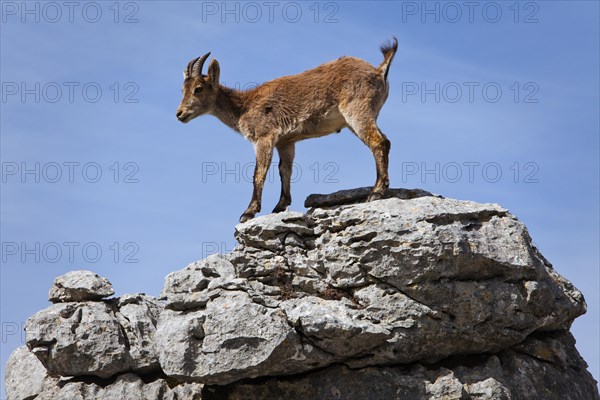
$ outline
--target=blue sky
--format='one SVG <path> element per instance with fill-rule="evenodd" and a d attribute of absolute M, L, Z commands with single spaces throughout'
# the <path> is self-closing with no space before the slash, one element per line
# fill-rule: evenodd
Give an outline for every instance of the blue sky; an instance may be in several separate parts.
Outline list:
<path fill-rule="evenodd" d="M 395 34 L 401 43 L 390 72 L 390 96 L 379 117 L 379 125 L 392 142 L 390 173 L 392 187 L 419 187 L 449 197 L 502 204 L 526 224 L 534 241 L 560 274 L 572 281 L 585 295 L 589 311 L 572 325 L 578 346 L 596 380 L 599 376 L 599 83 L 599 5 L 594 1 L 476 2 L 471 10 L 461 2 L 273 2 L 196 2 L 192 1 L 76 2 L 72 9 L 58 3 L 1 1 L 1 63 L 2 257 L 0 289 L 2 333 L 0 361 L 2 370 L 11 351 L 23 342 L 21 333 L 15 333 L 30 315 L 48 306 L 47 292 L 54 277 L 73 269 L 88 268 L 110 278 L 118 294 L 137 292 L 159 295 L 165 275 L 215 251 L 230 251 L 234 245 L 233 228 L 250 199 L 253 152 L 251 144 L 208 115 L 183 126 L 174 118 L 181 94 L 182 72 L 188 61 L 210 50 L 221 64 L 221 82 L 243 88 L 283 75 L 297 73 L 343 55 L 357 56 L 377 65 L 381 62 L 378 44 Z M 373 184 L 376 175 L 369 150 L 346 129 L 339 134 L 300 143 L 297 147 L 292 210 L 302 210 L 306 195 Z M 271 210 L 279 196 L 279 181 L 273 169 L 264 192 L 262 214 Z"/>

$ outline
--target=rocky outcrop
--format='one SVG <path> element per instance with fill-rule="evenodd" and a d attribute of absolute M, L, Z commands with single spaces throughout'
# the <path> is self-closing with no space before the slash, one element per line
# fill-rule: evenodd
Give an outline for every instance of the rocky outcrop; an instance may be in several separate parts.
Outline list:
<path fill-rule="evenodd" d="M 364 188 L 307 198 L 309 213 L 286 212 L 258 218 L 237 226 L 234 234 L 239 243 L 231 254 L 211 256 L 168 275 L 159 301 L 146 295 L 129 295 L 102 301 L 103 296 L 58 303 L 30 318 L 27 324 L 27 349 L 18 349 L 9 362 L 7 380 L 10 400 L 58 398 L 79 399 L 125 398 L 130 399 L 434 399 L 600 399 L 596 386 L 568 331 L 573 320 L 586 311 L 582 294 L 556 272 L 533 245 L 525 226 L 501 206 L 446 199 L 418 190 L 391 189 L 385 200 L 359 204 L 369 191 Z M 39 359 L 32 385 L 25 389 L 15 376 Z"/>
<path fill-rule="evenodd" d="M 97 300 L 114 295 L 115 293 L 111 283 L 106 279 L 92 272 L 83 270 L 72 271 L 55 279 L 49 293 L 49 300 L 54 303 L 67 302 L 92 301 Z"/>
<path fill-rule="evenodd" d="M 130 371 L 146 373 L 160 370 L 154 342 L 157 321 L 164 306 L 157 300 L 143 294 L 124 296 L 115 300 L 59 303 L 39 312 L 28 319 L 25 329 L 28 348 L 35 354 L 51 375 L 62 376 L 95 376 L 101 378 L 109 378 L 117 374 Z"/>
<path fill-rule="evenodd" d="M 595 399 L 597 395 L 592 381 L 581 377 L 586 366 L 573 347 L 574 339 L 568 333 L 558 333 L 544 337 L 530 336 L 519 349 L 507 349 L 495 355 L 487 355 L 451 358 L 434 365 L 413 364 L 406 366 L 384 367 L 371 367 L 352 369 L 344 365 L 338 365 L 292 378 L 276 378 L 233 385 L 218 389 L 218 395 L 231 400 L 285 399 L 292 400 L 319 399 L 359 399 L 380 400 L 389 399 L 484 400 L 537 399 Z M 536 347 L 540 352 L 524 352 L 523 347 Z M 549 360 L 557 356 L 562 358 L 561 363 Z"/>
<path fill-rule="evenodd" d="M 203 385 L 195 383 L 175 383 L 160 373 L 147 373 L 142 375 L 131 373 L 120 374 L 110 379 L 97 379 L 88 376 L 70 377 L 50 376 L 40 361 L 24 346 L 17 349 L 12 355 L 7 365 L 6 388 L 8 399 L 31 400 L 80 400 L 95 399 L 118 400 L 146 400 L 150 399 L 173 400 L 202 400 L 202 391 Z"/>

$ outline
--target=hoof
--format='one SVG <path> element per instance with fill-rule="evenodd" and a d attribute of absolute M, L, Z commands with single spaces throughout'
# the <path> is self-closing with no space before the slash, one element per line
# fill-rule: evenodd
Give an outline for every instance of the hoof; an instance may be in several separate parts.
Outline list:
<path fill-rule="evenodd" d="M 379 192 L 374 192 L 370 194 L 367 200 L 367 202 L 369 202 L 382 199 L 384 196 L 384 194 Z"/>
<path fill-rule="evenodd" d="M 248 221 L 254 218 L 254 214 L 247 213 L 243 213 L 239 220 L 241 224 Z"/>
<path fill-rule="evenodd" d="M 272 213 L 278 213 L 286 211 L 288 207 L 288 205 L 283 205 L 279 204 L 273 209 Z"/>

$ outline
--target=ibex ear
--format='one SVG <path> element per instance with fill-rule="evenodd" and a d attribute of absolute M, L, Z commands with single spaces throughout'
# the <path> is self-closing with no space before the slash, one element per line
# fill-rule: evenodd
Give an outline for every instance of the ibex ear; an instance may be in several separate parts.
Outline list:
<path fill-rule="evenodd" d="M 208 76 L 209 80 L 213 83 L 219 83 L 220 71 L 220 67 L 218 61 L 214 58 L 210 63 L 208 70 Z"/>

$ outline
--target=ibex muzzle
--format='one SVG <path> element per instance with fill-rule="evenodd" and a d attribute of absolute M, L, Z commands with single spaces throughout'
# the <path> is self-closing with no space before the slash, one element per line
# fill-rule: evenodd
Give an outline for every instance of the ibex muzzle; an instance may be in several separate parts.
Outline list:
<path fill-rule="evenodd" d="M 282 187 L 280 199 L 273 212 L 284 211 L 291 203 L 290 182 L 295 151 L 295 142 L 302 140 L 331 134 L 347 127 L 369 147 L 375 157 L 377 178 L 368 201 L 381 199 L 389 186 L 388 165 L 390 142 L 377 126 L 377 117 L 389 93 L 388 71 L 399 44 L 394 36 L 393 41 L 380 46 L 385 59 L 377 68 L 359 58 L 343 57 L 296 75 L 278 78 L 246 91 L 239 91 L 219 84 L 220 66 L 214 58 L 209 65 L 207 75 L 202 75 L 202 68 L 210 53 L 190 61 L 184 73 L 183 98 L 177 112 L 177 118 L 184 123 L 207 113 L 215 116 L 254 144 L 256 159 L 253 183 L 254 189 L 250 204 L 240 218 L 241 223 L 254 217 L 261 209 L 262 190 L 275 148 L 280 156 L 279 169 Z"/>

